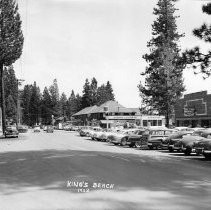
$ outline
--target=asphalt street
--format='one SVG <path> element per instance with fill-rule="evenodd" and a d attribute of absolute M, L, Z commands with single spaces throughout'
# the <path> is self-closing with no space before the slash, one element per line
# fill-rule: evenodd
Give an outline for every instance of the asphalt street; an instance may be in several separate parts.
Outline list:
<path fill-rule="evenodd" d="M 104 142 L 91 141 L 88 137 L 80 137 L 77 132 L 57 131 L 53 133 L 46 133 L 42 131 L 39 133 L 30 132 L 26 134 L 22 134 L 18 139 L 0 139 L 0 210 L 76 210 L 80 209 L 87 210 L 129 209 L 158 210 L 196 210 L 211 209 L 211 161 L 206 161 L 203 157 L 199 157 L 195 155 L 188 157 L 178 153 L 171 154 L 166 151 L 159 151 L 143 150 L 126 147 L 117 146 Z"/>

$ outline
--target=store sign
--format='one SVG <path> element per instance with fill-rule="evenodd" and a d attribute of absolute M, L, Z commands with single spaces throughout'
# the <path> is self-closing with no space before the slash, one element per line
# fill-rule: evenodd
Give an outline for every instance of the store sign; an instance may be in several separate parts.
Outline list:
<path fill-rule="evenodd" d="M 184 107 L 184 116 L 191 117 L 189 116 L 194 116 L 207 115 L 207 105 L 206 101 L 203 100 L 205 99 L 195 99 L 191 100 L 187 100 Z"/>
<path fill-rule="evenodd" d="M 140 119 L 140 116 L 108 116 L 107 119 L 111 120 L 109 119 L 114 120 L 129 120 L 134 119 L 132 120 L 136 119 Z"/>
<path fill-rule="evenodd" d="M 195 115 L 195 109 L 193 108 L 184 108 L 184 116 L 189 117 L 191 117 Z"/>

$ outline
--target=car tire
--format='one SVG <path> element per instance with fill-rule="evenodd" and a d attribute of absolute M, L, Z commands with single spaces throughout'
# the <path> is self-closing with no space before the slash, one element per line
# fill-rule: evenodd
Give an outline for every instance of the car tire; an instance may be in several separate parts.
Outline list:
<path fill-rule="evenodd" d="M 169 152 L 174 152 L 174 149 L 171 147 L 168 148 Z"/>
<path fill-rule="evenodd" d="M 188 156 L 191 154 L 192 150 L 190 147 L 186 147 L 185 151 L 184 152 L 185 155 Z"/>
<path fill-rule="evenodd" d="M 131 143 L 130 145 L 129 143 L 129 147 L 131 147 L 131 148 L 135 146 L 135 143 Z"/>
<path fill-rule="evenodd" d="M 153 146 L 151 145 L 148 146 L 149 150 L 153 150 Z"/>
<path fill-rule="evenodd" d="M 134 147 L 136 148 L 140 148 L 142 146 L 137 142 L 135 142 Z"/>
<path fill-rule="evenodd" d="M 126 138 L 123 138 L 121 141 L 121 146 L 126 146 L 127 143 Z"/>
<path fill-rule="evenodd" d="M 206 160 L 211 160 L 211 154 L 209 154 L 203 153 L 204 156 Z"/>

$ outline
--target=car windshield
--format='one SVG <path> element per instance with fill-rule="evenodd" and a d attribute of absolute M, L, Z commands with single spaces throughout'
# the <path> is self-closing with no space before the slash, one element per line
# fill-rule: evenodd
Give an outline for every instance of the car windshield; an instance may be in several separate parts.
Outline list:
<path fill-rule="evenodd" d="M 142 130 L 137 130 L 133 133 L 137 135 L 141 135 L 145 132 Z"/>

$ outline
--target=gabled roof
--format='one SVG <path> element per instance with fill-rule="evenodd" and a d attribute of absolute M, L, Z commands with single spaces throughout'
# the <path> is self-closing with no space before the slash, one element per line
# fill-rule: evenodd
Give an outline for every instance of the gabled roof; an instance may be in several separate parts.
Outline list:
<path fill-rule="evenodd" d="M 72 116 L 84 115 L 96 113 L 105 113 L 104 107 L 108 107 L 108 112 L 113 112 L 130 113 L 138 111 L 131 108 L 126 108 L 120 104 L 116 101 L 108 101 L 103 104 L 99 106 L 95 106 L 97 105 L 91 107 L 87 107 L 75 114 Z"/>
<path fill-rule="evenodd" d="M 82 115 L 90 114 L 92 111 L 93 110 L 97 107 L 96 104 L 95 106 L 87 107 L 78 112 L 73 115 L 73 116 Z"/>

